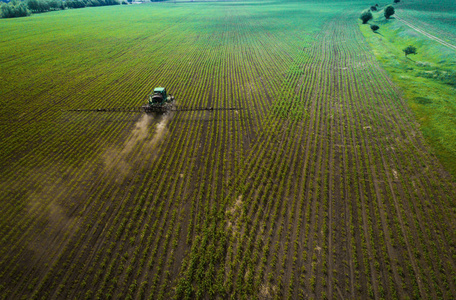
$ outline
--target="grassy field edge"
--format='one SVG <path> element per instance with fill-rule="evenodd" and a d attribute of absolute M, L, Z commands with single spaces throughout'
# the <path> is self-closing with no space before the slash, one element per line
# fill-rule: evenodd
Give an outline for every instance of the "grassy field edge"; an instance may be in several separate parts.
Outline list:
<path fill-rule="evenodd" d="M 455 113 L 456 107 L 454 96 L 456 92 L 454 70 L 455 62 L 453 57 L 454 51 L 415 31 L 394 17 L 389 20 L 385 19 L 381 10 L 373 13 L 374 17 L 368 24 L 363 24 L 359 21 L 360 29 L 382 67 L 386 70 L 393 81 L 400 89 L 403 98 L 414 114 L 422 132 L 430 146 L 432 151 L 452 175 L 454 180 L 456 173 L 456 125 Z M 409 45 L 417 46 L 418 54 L 405 57 L 403 49 Z M 370 27 L 373 23 L 381 27 L 375 34 Z"/>

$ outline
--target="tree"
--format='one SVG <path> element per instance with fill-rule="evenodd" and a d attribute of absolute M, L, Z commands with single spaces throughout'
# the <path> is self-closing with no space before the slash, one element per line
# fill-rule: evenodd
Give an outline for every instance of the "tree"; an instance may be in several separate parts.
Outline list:
<path fill-rule="evenodd" d="M 386 7 L 384 11 L 384 15 L 386 19 L 389 19 L 393 14 L 394 16 L 395 11 L 394 7 L 390 5 Z"/>
<path fill-rule="evenodd" d="M 60 0 L 49 0 L 48 3 L 51 11 L 52 10 L 61 10 L 65 9 L 64 3 Z"/>
<path fill-rule="evenodd" d="M 371 6 L 370 10 L 373 11 L 377 11 L 377 7 L 375 6 Z"/>
<path fill-rule="evenodd" d="M 50 10 L 51 8 L 49 2 L 42 0 L 27 0 L 27 2 L 26 2 L 29 9 L 33 12 L 45 12 Z"/>
<path fill-rule="evenodd" d="M 396 4 L 400 2 L 400 0 L 394 0 L 395 5 Z"/>
<path fill-rule="evenodd" d="M 17 1 L 13 1 L 8 4 L 4 3 L 3 2 L 0 6 L 0 16 L 3 18 L 9 18 L 20 17 L 29 16 L 30 12 L 25 4 L 21 2 L 19 4 Z"/>
<path fill-rule="evenodd" d="M 409 55 L 410 54 L 417 54 L 417 48 L 414 46 L 411 45 L 409 46 L 404 49 L 403 50 L 405 54 L 405 56 Z"/>
<path fill-rule="evenodd" d="M 66 2 L 66 6 L 69 8 L 74 8 L 74 9 L 78 8 L 82 8 L 86 7 L 86 5 L 83 1 L 77 0 L 67 0 Z"/>
<path fill-rule="evenodd" d="M 378 25 L 372 25 L 370 26 L 371 30 L 373 30 L 375 33 L 380 27 Z"/>
<path fill-rule="evenodd" d="M 373 18 L 372 13 L 369 11 L 365 11 L 361 14 L 360 19 L 362 20 L 363 24 L 365 24 L 370 20 Z"/>

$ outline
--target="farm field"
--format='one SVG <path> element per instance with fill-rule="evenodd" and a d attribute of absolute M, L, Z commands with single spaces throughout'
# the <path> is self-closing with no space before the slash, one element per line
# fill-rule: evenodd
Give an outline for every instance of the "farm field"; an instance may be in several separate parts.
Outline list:
<path fill-rule="evenodd" d="M 440 1 L 434 0 L 429 1 L 417 0 L 411 0 L 409 1 L 405 1 L 396 6 L 398 10 L 398 15 L 428 31 L 453 44 L 456 44 L 456 34 L 454 28 L 454 24 L 456 16 L 456 2 L 449 0 L 444 0 Z"/>
<path fill-rule="evenodd" d="M 456 43 L 454 25 L 456 21 L 456 3 L 452 1 L 407 1 L 396 5 L 396 13 L 390 21 L 385 20 L 382 12 L 374 13 L 374 19 L 370 22 L 380 25 L 380 29 L 376 35 L 370 30 L 369 25 L 360 25 L 360 28 L 374 53 L 380 62 L 382 67 L 388 72 L 394 83 L 400 87 L 401 93 L 407 104 L 412 110 L 428 143 L 431 145 L 432 151 L 444 165 L 448 171 L 454 175 L 456 174 L 456 120 L 455 116 L 456 106 Z M 417 54 L 405 57 L 403 49 L 411 44 L 417 47 Z"/>
<path fill-rule="evenodd" d="M 456 293 L 456 185 L 427 142 L 403 93 L 379 63 L 358 24 L 359 12 L 372 3 L 364 1 L 288 2 L 231 2 L 159 3 L 62 11 L 0 21 L 0 202 L 0 299 L 284 299 L 404 299 L 453 299 Z M 141 106 L 155 86 L 165 86 L 176 98 L 177 106 L 243 107 L 237 111 L 213 111 L 173 112 L 163 115 L 132 113 L 71 112 L 67 109 L 129 107 Z"/>

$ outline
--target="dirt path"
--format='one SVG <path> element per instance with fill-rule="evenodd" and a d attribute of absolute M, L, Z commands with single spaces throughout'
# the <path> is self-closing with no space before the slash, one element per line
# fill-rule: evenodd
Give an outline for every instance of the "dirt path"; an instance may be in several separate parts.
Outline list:
<path fill-rule="evenodd" d="M 435 41 L 451 49 L 456 51 L 456 46 L 445 41 L 423 30 L 419 28 L 413 24 L 407 21 L 396 15 L 395 18 L 406 25 L 418 32 Z"/>

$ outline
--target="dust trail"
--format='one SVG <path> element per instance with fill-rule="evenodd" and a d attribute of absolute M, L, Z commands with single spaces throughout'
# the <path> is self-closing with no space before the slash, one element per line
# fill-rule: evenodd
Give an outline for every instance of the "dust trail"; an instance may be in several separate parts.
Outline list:
<path fill-rule="evenodd" d="M 158 122 L 155 129 L 154 134 L 152 138 L 148 144 L 148 148 L 152 147 L 154 148 L 157 144 L 157 143 L 161 141 L 164 135 L 168 132 L 167 125 L 168 122 L 173 114 L 169 113 L 162 116 L 160 122 Z"/>
<path fill-rule="evenodd" d="M 130 169 L 130 165 L 126 159 L 131 152 L 137 144 L 147 138 L 149 126 L 153 118 L 147 114 L 144 114 L 136 123 L 134 128 L 130 136 L 126 141 L 122 147 L 118 148 L 116 147 L 109 149 L 102 155 L 105 166 L 105 171 L 108 172 L 114 171 L 119 173 L 124 177 L 128 174 Z"/>
<path fill-rule="evenodd" d="M 143 156 L 138 154 L 138 158 L 133 158 L 129 157 L 130 153 L 139 145 L 144 142 L 146 143 L 146 148 L 148 152 L 146 157 L 150 157 L 151 152 L 151 148 L 155 148 L 157 144 L 161 141 L 164 135 L 167 131 L 167 124 L 172 114 L 167 114 L 159 117 L 159 121 L 155 126 L 153 133 L 150 132 L 151 124 L 155 117 L 152 115 L 144 114 L 137 122 L 130 136 L 122 146 L 109 149 L 102 155 L 106 172 L 117 172 L 117 179 L 125 178 L 129 174 L 133 164 L 140 160 L 143 161 Z"/>
<path fill-rule="evenodd" d="M 121 155 L 126 155 L 131 152 L 131 151 L 136 144 L 141 141 L 147 138 L 149 129 L 149 126 L 153 118 L 153 117 L 147 114 L 144 114 L 138 121 L 135 125 L 135 128 L 134 128 L 130 137 L 126 142 L 123 149 L 122 150 Z"/>

